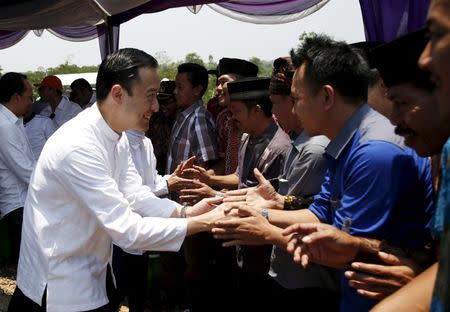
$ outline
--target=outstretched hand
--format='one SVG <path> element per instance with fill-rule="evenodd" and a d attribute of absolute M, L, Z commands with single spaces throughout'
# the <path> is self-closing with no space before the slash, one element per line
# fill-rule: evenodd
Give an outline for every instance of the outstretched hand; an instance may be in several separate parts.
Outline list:
<path fill-rule="evenodd" d="M 254 174 L 259 183 L 258 186 L 249 188 L 235 190 L 224 193 L 224 202 L 246 202 L 247 205 L 252 207 L 259 208 L 264 207 L 274 209 L 282 209 L 282 203 L 280 203 L 281 197 L 276 191 L 269 181 L 265 179 L 261 172 L 256 168 L 254 170 Z"/>
<path fill-rule="evenodd" d="M 374 264 L 358 262 L 354 262 L 350 265 L 352 270 L 346 271 L 344 275 L 349 281 L 349 285 L 357 290 L 358 293 L 368 298 L 380 300 L 390 295 L 405 285 L 421 272 L 422 270 L 419 265 L 409 258 L 384 252 L 379 252 L 378 256 L 383 264 Z"/>
<path fill-rule="evenodd" d="M 215 197 L 213 198 L 206 198 L 202 200 L 190 208 L 187 212 L 187 216 L 191 217 L 194 216 L 200 215 L 208 212 L 212 210 L 216 207 L 222 202 L 222 198 L 220 197 Z"/>
<path fill-rule="evenodd" d="M 240 218 L 236 218 L 221 220 L 214 223 L 212 231 L 215 239 L 228 240 L 222 244 L 225 247 L 240 245 L 255 245 L 274 244 L 271 240 L 273 236 L 273 231 L 278 230 L 278 236 L 281 237 L 280 233 L 282 229 L 279 229 L 270 224 L 267 219 L 262 216 L 259 212 L 244 204 L 240 203 L 231 203 L 226 205 L 225 212 L 230 212 L 234 209 Z"/>
<path fill-rule="evenodd" d="M 287 236 L 291 236 L 287 246 L 287 251 L 293 255 L 294 262 L 301 264 L 304 268 L 311 262 L 313 262 L 332 267 L 341 268 L 347 265 L 354 259 L 359 249 L 359 239 L 330 225 L 321 223 L 298 223 L 288 227 L 283 231 L 283 235 Z"/>
<path fill-rule="evenodd" d="M 216 191 L 204 183 L 201 182 L 197 180 L 192 180 L 190 185 L 187 188 L 180 190 L 180 195 L 179 197 L 182 202 L 193 203 L 195 203 L 204 198 L 216 197 Z"/>

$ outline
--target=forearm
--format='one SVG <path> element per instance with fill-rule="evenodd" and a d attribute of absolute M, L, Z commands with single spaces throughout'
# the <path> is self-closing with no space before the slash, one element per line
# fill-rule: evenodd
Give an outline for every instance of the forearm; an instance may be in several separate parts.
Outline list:
<path fill-rule="evenodd" d="M 413 311 L 428 311 L 430 307 L 438 266 L 437 262 L 415 278 L 409 283 L 396 292 L 379 303 L 370 311 L 374 312 L 382 312 Z"/>
<path fill-rule="evenodd" d="M 320 220 L 310 210 L 306 209 L 289 211 L 283 210 L 273 209 L 269 209 L 269 222 L 272 224 L 281 228 L 286 228 L 286 227 L 296 223 L 320 223 Z"/>
<path fill-rule="evenodd" d="M 209 181 L 208 185 L 213 188 L 218 189 L 236 189 L 239 183 L 239 177 L 235 174 L 231 174 L 229 175 L 220 176 L 218 175 L 214 175 L 209 177 Z"/>

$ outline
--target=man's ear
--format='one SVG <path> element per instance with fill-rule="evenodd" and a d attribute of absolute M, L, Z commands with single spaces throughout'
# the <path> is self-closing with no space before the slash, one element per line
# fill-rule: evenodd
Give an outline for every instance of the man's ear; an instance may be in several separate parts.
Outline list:
<path fill-rule="evenodd" d="M 325 111 L 326 110 L 327 111 L 331 110 L 335 103 L 335 91 L 332 85 L 324 85 L 322 88 L 321 93 L 322 91 L 322 97 Z"/>
<path fill-rule="evenodd" d="M 201 98 L 201 95 L 203 90 L 203 86 L 200 84 L 195 87 L 193 89 L 194 94 L 198 97 Z"/>
<path fill-rule="evenodd" d="M 111 87 L 111 96 L 114 101 L 115 102 L 120 105 L 122 104 L 124 92 L 123 88 L 118 84 L 116 84 Z"/>

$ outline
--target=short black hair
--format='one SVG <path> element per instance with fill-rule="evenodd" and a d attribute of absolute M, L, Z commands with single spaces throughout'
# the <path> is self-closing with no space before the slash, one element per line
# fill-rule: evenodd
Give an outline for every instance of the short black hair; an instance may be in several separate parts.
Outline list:
<path fill-rule="evenodd" d="M 78 78 L 71 83 L 70 88 L 73 89 L 86 89 L 90 91 L 92 91 L 92 87 L 86 79 L 82 78 Z"/>
<path fill-rule="evenodd" d="M 186 74 L 188 80 L 192 85 L 194 87 L 201 85 L 203 89 L 200 95 L 200 97 L 202 97 L 206 91 L 208 86 L 208 73 L 205 67 L 199 64 L 193 63 L 183 63 L 179 65 L 177 70 L 178 74 L 186 73 Z"/>
<path fill-rule="evenodd" d="M 152 56 L 143 51 L 132 48 L 124 48 L 126 49 L 121 49 L 107 56 L 102 62 L 99 68 L 96 83 L 96 95 L 99 102 L 106 99 L 110 91 L 111 87 L 115 84 L 119 84 L 132 96 L 132 84 L 140 79 L 138 72 L 139 68 L 147 67 L 156 69 L 158 66 L 157 60 Z"/>
<path fill-rule="evenodd" d="M 290 53 L 294 66 L 298 68 L 305 63 L 305 78 L 311 87 L 315 95 L 323 85 L 329 84 L 338 91 L 340 95 L 348 99 L 352 102 L 358 101 L 367 101 L 368 85 L 370 74 L 368 65 L 347 43 L 336 41 L 325 35 L 318 35 L 305 38 L 302 44 L 296 50 L 292 49 Z"/>
<path fill-rule="evenodd" d="M 4 104 L 10 101 L 12 96 L 15 94 L 21 95 L 25 92 L 26 88 L 24 81 L 27 79 L 27 76 L 23 74 L 14 72 L 8 72 L 3 75 L 0 79 L 0 102 Z"/>

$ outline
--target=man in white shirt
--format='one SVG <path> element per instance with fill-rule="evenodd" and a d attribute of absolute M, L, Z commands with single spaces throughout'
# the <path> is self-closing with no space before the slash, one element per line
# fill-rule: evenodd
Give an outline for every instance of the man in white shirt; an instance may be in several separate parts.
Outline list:
<path fill-rule="evenodd" d="M 0 79 L 0 140 L 1 144 L 0 153 L 0 211 L 1 217 L 5 220 L 8 227 L 9 237 L 11 244 L 12 255 L 11 260 L 16 264 L 18 259 L 20 246 L 23 209 L 31 174 L 35 164 L 35 159 L 25 133 L 23 122 L 23 116 L 27 111 L 31 109 L 32 101 L 32 86 L 28 81 L 26 76 L 18 73 L 9 72 L 3 75 Z"/>
<path fill-rule="evenodd" d="M 66 122 L 76 116 L 82 109 L 78 104 L 70 101 L 67 97 L 62 95 L 63 86 L 61 80 L 57 77 L 52 75 L 50 76 L 46 76 L 39 84 L 35 84 L 43 101 L 48 103 L 49 105 L 43 109 L 40 113 L 41 115 L 46 116 L 53 120 L 57 129 Z"/>
<path fill-rule="evenodd" d="M 23 122 L 24 120 L 25 131 L 34 155 L 36 160 L 38 159 L 44 145 L 49 137 L 54 133 L 56 129 L 54 124 L 50 118 L 37 114 L 30 110 L 24 117 Z"/>
<path fill-rule="evenodd" d="M 107 266 L 110 259 L 112 241 L 126 250 L 178 250 L 186 236 L 211 229 L 213 222 L 224 216 L 222 208 L 211 209 L 218 200 L 204 201 L 192 207 L 181 206 L 167 199 L 159 199 L 145 186 L 132 163 L 129 144 L 123 131 L 138 127 L 145 119 L 148 123 L 152 105 L 157 105 L 156 94 L 159 88 L 159 77 L 156 60 L 145 52 L 134 49 L 122 49 L 108 56 L 100 66 L 97 78 L 97 104 L 87 109 L 58 129 L 50 138 L 45 145 L 32 176 L 25 206 L 21 251 L 17 275 L 17 286 L 9 307 L 9 311 L 67 311 L 109 311 L 105 285 Z"/>
<path fill-rule="evenodd" d="M 70 86 L 71 87 L 71 91 L 69 99 L 73 102 L 78 103 L 83 110 L 93 105 L 96 101 L 96 94 L 92 87 L 87 80 L 83 78 L 80 78 L 73 81 Z"/>

